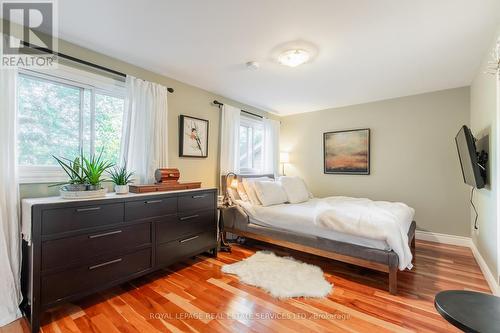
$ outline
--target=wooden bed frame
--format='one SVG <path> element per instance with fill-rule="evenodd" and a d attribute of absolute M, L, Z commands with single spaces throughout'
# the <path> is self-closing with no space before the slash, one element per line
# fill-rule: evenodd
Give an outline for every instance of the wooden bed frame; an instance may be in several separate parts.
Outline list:
<path fill-rule="evenodd" d="M 398 260 L 391 262 L 390 258 L 398 255 L 393 251 L 380 250 L 342 242 L 332 241 L 330 242 L 350 247 L 360 253 L 366 253 L 366 256 L 376 254 L 381 257 L 387 256 L 387 263 L 379 262 L 363 258 L 363 255 L 353 256 L 333 251 L 289 241 L 282 239 L 245 230 L 237 227 L 235 221 L 240 219 L 240 225 L 245 222 L 250 224 L 249 216 L 237 205 L 223 211 L 224 231 L 230 233 L 240 236 L 252 239 L 319 256 L 387 273 L 389 274 L 388 288 L 389 292 L 393 295 L 397 293 L 397 286 Z M 409 232 L 409 243 L 414 261 L 415 253 L 415 222 L 413 222 Z M 222 188 L 224 192 L 228 189 L 233 198 L 239 198 L 238 194 L 227 186 L 233 178 L 227 179 L 224 175 L 222 178 Z M 271 175 L 237 175 L 240 181 L 244 178 L 268 177 L 275 178 Z"/>

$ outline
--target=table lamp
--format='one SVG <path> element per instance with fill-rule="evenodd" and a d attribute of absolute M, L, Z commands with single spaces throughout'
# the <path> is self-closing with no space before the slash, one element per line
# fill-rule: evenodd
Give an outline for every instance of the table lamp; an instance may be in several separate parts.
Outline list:
<path fill-rule="evenodd" d="M 230 188 L 237 190 L 238 186 L 238 179 L 236 174 L 232 172 L 230 172 L 226 174 L 225 185 L 224 197 L 223 204 L 226 206 L 230 206 L 232 203 L 231 196 L 229 195 L 229 191 L 227 187 L 228 177 L 232 177 L 230 184 Z"/>
<path fill-rule="evenodd" d="M 288 163 L 289 163 L 289 152 L 281 152 L 280 155 L 280 162 L 282 165 L 282 175 L 285 176 L 285 164 Z"/>

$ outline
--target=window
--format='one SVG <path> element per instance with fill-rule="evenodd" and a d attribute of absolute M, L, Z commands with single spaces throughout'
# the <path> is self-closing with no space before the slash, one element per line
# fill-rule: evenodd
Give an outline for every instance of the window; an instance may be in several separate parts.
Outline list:
<path fill-rule="evenodd" d="M 262 121 L 245 116 L 241 116 L 239 135 L 239 152 L 240 156 L 239 161 L 240 173 L 255 174 L 262 173 L 264 164 L 263 157 L 263 149 L 264 127 Z"/>
<path fill-rule="evenodd" d="M 18 160 L 21 182 L 36 182 L 65 180 L 65 176 L 52 155 L 66 157 L 77 156 L 81 149 L 87 154 L 103 151 L 103 157 L 115 163 L 118 162 L 121 142 L 121 129 L 124 106 L 124 92 L 123 83 L 117 83 L 113 80 L 91 74 L 83 74 L 79 71 L 66 69 L 56 73 L 60 75 L 28 71 L 20 72 L 18 82 Z"/>
<path fill-rule="evenodd" d="M 98 152 L 103 151 L 103 158 L 116 164 L 119 162 L 122 128 L 122 120 L 124 108 L 124 98 L 104 94 L 96 93 L 95 96 L 95 133 L 94 150 Z"/>

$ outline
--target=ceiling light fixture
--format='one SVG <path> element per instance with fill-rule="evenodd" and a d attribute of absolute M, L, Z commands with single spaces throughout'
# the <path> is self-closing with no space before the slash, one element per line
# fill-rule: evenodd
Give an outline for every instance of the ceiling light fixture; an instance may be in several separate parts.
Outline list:
<path fill-rule="evenodd" d="M 255 70 L 259 69 L 260 65 L 258 62 L 254 61 L 250 61 L 246 63 L 247 68 L 251 70 Z"/>
<path fill-rule="evenodd" d="M 310 59 L 310 53 L 302 49 L 291 49 L 293 50 L 289 50 L 285 51 L 279 55 L 278 60 L 280 64 L 291 67 L 296 67 L 305 63 L 309 61 Z"/>

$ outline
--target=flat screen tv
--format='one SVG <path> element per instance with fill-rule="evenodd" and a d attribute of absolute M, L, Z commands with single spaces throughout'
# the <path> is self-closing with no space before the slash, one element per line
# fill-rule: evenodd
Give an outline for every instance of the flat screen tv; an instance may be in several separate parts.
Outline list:
<path fill-rule="evenodd" d="M 484 166 L 479 163 L 475 142 L 475 140 L 470 129 L 464 125 L 461 128 L 455 138 L 463 176 L 465 183 L 475 188 L 479 189 L 485 187 L 484 170 Z"/>

